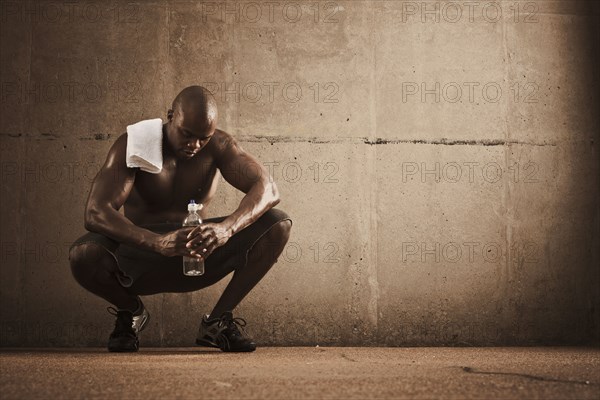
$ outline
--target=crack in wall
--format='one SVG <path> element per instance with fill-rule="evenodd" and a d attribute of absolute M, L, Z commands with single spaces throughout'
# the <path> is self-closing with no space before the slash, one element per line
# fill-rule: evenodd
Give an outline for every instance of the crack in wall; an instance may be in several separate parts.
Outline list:
<path fill-rule="evenodd" d="M 558 142 L 544 141 L 539 142 L 523 140 L 491 139 L 450 139 L 446 138 L 434 139 L 393 139 L 358 137 L 329 138 L 307 137 L 272 136 L 260 135 L 250 135 L 242 136 L 240 135 L 235 138 L 241 142 L 251 143 L 267 141 L 272 144 L 277 143 L 302 143 L 325 144 L 338 144 L 342 143 L 353 144 L 382 145 L 407 144 L 441 145 L 448 146 L 497 146 L 522 145 L 540 147 L 544 147 L 548 146 L 553 147 L 557 146 Z M 24 138 L 54 140 L 62 138 L 66 140 L 70 136 L 63 136 L 56 134 L 49 133 L 33 134 L 11 133 L 0 133 L 0 137 L 11 138 Z M 100 133 L 77 137 L 81 141 L 88 141 L 92 140 L 101 141 L 106 141 L 116 139 L 116 135 Z"/>
<path fill-rule="evenodd" d="M 556 143 L 552 142 L 539 142 L 514 140 L 496 139 L 478 139 L 480 140 L 472 139 L 471 140 L 465 139 L 448 139 L 446 138 L 429 140 L 423 139 L 384 139 L 378 138 L 374 141 L 365 140 L 365 144 L 373 145 L 388 144 L 420 144 L 443 145 L 449 146 L 460 145 L 485 146 L 504 146 L 514 144 L 536 146 L 556 146 Z"/>

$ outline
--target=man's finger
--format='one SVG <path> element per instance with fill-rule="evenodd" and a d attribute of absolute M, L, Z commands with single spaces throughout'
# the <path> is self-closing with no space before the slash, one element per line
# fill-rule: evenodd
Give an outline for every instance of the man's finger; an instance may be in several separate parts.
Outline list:
<path fill-rule="evenodd" d="M 202 225 L 198 225 L 200 226 L 195 227 L 188 233 L 187 238 L 188 239 L 189 239 L 198 235 L 202 230 L 203 226 Z"/>
<path fill-rule="evenodd" d="M 194 246 L 194 250 L 191 251 L 191 254 L 199 255 L 204 257 L 202 258 L 206 259 L 216 248 L 216 240 L 212 240 L 199 246 Z"/>
<path fill-rule="evenodd" d="M 204 246 L 212 252 L 217 246 L 217 242 L 218 242 L 217 238 L 213 236 L 214 237 L 210 237 L 204 244 L 207 246 Z"/>
<path fill-rule="evenodd" d="M 188 235 L 193 231 L 194 227 L 183 227 L 185 228 L 181 228 L 177 233 L 177 237 L 180 238 L 187 238 Z"/>
<path fill-rule="evenodd" d="M 202 236 L 199 235 L 199 236 L 194 237 L 186 243 L 186 247 L 195 249 L 201 245 L 206 239 Z"/>

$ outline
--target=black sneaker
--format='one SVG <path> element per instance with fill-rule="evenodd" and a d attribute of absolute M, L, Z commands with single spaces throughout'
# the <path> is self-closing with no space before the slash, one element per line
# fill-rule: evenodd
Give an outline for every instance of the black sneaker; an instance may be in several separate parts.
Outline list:
<path fill-rule="evenodd" d="M 196 341 L 196 345 L 219 348 L 225 352 L 253 352 L 256 348 L 255 343 L 243 333 L 243 328 L 246 324 L 245 320 L 241 318 L 233 318 L 232 312 L 224 312 L 220 318 L 209 319 L 207 314 L 202 319 Z"/>
<path fill-rule="evenodd" d="M 117 317 L 114 330 L 109 338 L 108 349 L 111 352 L 134 352 L 138 351 L 139 345 L 138 339 L 135 331 L 133 328 L 133 312 L 126 310 L 118 310 L 112 307 L 108 307 L 107 309 L 109 313 Z"/>

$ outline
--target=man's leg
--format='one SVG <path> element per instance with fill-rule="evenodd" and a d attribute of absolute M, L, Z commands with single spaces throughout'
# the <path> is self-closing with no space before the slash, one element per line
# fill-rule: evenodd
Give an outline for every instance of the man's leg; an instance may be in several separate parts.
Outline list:
<path fill-rule="evenodd" d="M 118 308 L 125 310 L 136 311 L 139 305 L 137 296 L 129 291 L 120 284 L 117 278 L 118 268 L 117 261 L 111 253 L 100 245 L 93 243 L 82 243 L 72 247 L 70 251 L 70 262 L 72 273 L 77 282 L 86 289 L 104 299 Z"/>
<path fill-rule="evenodd" d="M 275 263 L 282 252 L 289 238 L 292 224 L 290 220 L 282 220 L 275 224 L 257 241 L 249 252 L 246 265 L 237 269 L 232 278 L 211 313 L 209 318 L 217 318 L 227 311 L 232 311 L 266 274 Z"/>
<path fill-rule="evenodd" d="M 116 306 L 118 310 L 113 309 L 111 313 L 116 316 L 115 328 L 109 337 L 108 350 L 112 352 L 133 352 L 138 350 L 139 346 L 137 331 L 142 329 L 148 319 L 149 315 L 142 306 L 141 302 L 137 296 L 131 293 L 121 285 L 117 278 L 118 270 L 118 264 L 112 253 L 101 245 L 91 242 L 85 242 L 74 245 L 70 251 L 70 262 L 73 275 L 77 282 L 81 284 L 84 288 L 108 301 Z M 132 315 L 139 310 L 139 316 Z"/>
<path fill-rule="evenodd" d="M 115 256 L 101 245 L 87 242 L 74 245 L 70 252 L 70 262 L 73 275 L 77 282 L 86 289 L 103 298 L 118 308 L 135 311 L 138 306 L 138 295 L 149 295 L 168 292 L 187 292 L 196 291 L 214 284 L 229 274 L 227 271 L 207 269 L 206 274 L 199 277 L 186 277 L 181 272 L 180 259 L 165 259 L 160 261 L 163 267 L 143 275 L 128 288 L 122 286 L 117 277 L 120 272 Z M 222 312 L 233 310 L 251 290 L 264 276 L 274 264 L 283 250 L 289 238 L 291 227 L 291 220 L 281 220 L 270 227 L 254 245 L 248 254 L 246 266 L 238 266 L 231 280 L 210 315 L 219 317 Z M 154 261 L 148 261 L 149 265 Z"/>
<path fill-rule="evenodd" d="M 256 284 L 260 281 L 277 260 L 289 238 L 291 224 L 290 220 L 282 220 L 273 224 L 254 245 L 248 255 L 248 261 L 246 266 L 237 265 L 233 277 L 226 288 L 211 315 L 218 317 L 225 311 L 232 311 Z M 207 266 L 205 275 L 194 277 L 185 276 L 182 272 L 181 258 L 165 258 L 147 272 L 139 277 L 128 290 L 133 295 L 151 295 L 161 293 L 181 293 L 197 291 L 213 285 L 229 275 L 231 271 L 214 262 Z M 156 261 L 148 260 L 148 264 L 156 263 Z"/>
<path fill-rule="evenodd" d="M 275 263 L 282 252 L 289 238 L 291 229 L 291 219 L 281 219 L 267 228 L 259 239 L 254 239 L 248 244 L 253 247 L 242 255 L 246 264 L 238 265 L 233 276 L 210 315 L 202 318 L 196 342 L 200 346 L 217 347 L 226 352 L 253 352 L 256 348 L 256 344 L 239 329 L 237 325 L 241 327 L 245 326 L 245 321 L 241 318 L 233 318 L 233 310 L 264 276 Z M 269 221 L 273 217 L 273 212 L 263 222 Z M 281 211 L 274 213 L 276 215 L 282 215 Z"/>

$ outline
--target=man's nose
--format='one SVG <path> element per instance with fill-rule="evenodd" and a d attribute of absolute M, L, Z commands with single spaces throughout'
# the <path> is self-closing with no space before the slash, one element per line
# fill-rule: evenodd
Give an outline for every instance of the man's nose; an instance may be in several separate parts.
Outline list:
<path fill-rule="evenodd" d="M 192 141 L 188 143 L 188 146 L 194 149 L 199 149 L 201 144 L 199 139 Z"/>

